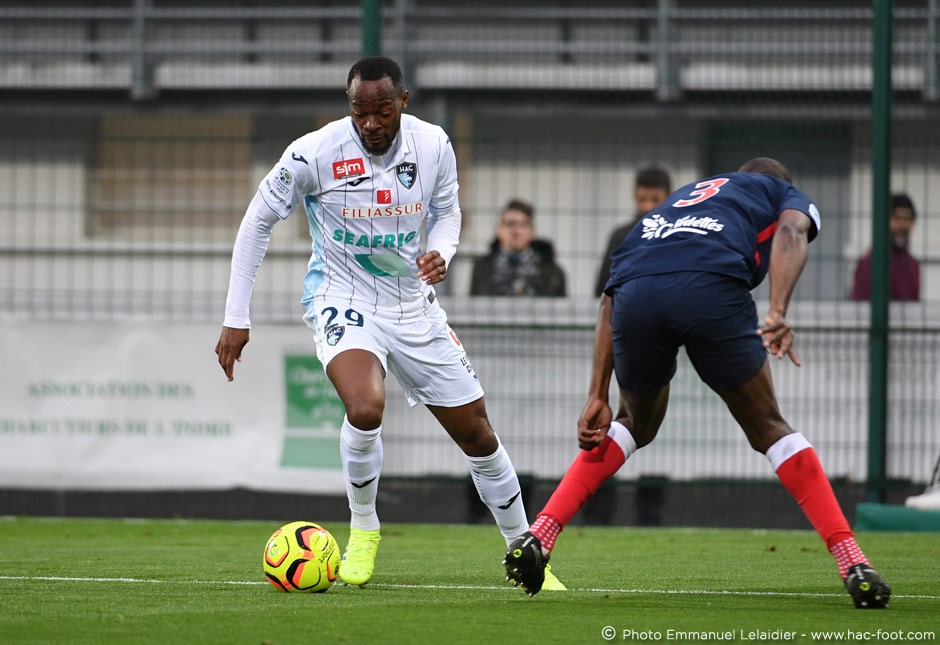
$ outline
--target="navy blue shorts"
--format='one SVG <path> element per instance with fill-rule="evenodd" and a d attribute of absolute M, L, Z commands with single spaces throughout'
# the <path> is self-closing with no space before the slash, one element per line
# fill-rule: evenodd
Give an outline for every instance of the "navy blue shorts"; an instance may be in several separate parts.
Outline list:
<path fill-rule="evenodd" d="M 757 335 L 758 322 L 756 307 L 747 285 L 739 280 L 722 275 L 698 272 L 679 272 L 635 278 L 620 285 L 613 292 L 612 324 L 615 373 L 620 387 L 627 390 L 644 391 L 664 386 L 669 383 L 676 371 L 678 348 L 684 345 L 693 366 L 703 381 L 713 388 L 734 388 L 747 382 L 759 372 L 767 356 L 761 337 Z"/>

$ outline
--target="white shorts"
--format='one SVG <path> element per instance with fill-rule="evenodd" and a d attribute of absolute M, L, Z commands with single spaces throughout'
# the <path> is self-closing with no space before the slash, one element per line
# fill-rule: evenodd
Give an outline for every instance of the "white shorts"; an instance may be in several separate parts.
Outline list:
<path fill-rule="evenodd" d="M 403 321 L 397 310 L 386 315 L 371 308 L 368 314 L 361 313 L 358 307 L 347 300 L 318 299 L 302 319 L 315 334 L 317 355 L 325 370 L 334 357 L 348 349 L 361 349 L 373 353 L 380 361 L 384 370 L 393 373 L 405 392 L 410 405 L 424 404 L 446 407 L 457 407 L 480 399 L 484 393 L 465 350 L 455 333 L 447 323 L 446 312 L 435 302 L 418 315 Z"/>

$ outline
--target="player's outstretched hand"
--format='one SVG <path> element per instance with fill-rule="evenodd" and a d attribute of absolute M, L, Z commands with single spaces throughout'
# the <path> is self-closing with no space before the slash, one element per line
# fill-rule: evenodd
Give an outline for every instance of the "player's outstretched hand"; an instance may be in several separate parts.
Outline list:
<path fill-rule="evenodd" d="M 788 356 L 795 365 L 801 366 L 801 362 L 794 348 L 794 333 L 790 324 L 783 315 L 777 312 L 770 312 L 765 316 L 764 323 L 756 332 L 762 337 L 764 346 L 768 351 L 779 359 Z"/>
<path fill-rule="evenodd" d="M 234 378 L 234 364 L 236 361 L 241 362 L 241 358 L 242 350 L 249 341 L 249 329 L 244 329 L 232 328 L 223 326 L 222 332 L 219 340 L 216 345 L 215 352 L 218 356 L 218 360 L 230 383 Z"/>
<path fill-rule="evenodd" d="M 578 445 L 583 450 L 590 450 L 602 443 L 608 431 L 613 417 L 611 408 L 605 399 L 590 397 L 585 405 L 578 421 Z"/>
<path fill-rule="evenodd" d="M 440 255 L 439 251 L 433 250 L 417 258 L 418 270 L 418 277 L 425 281 L 427 284 L 432 285 L 441 282 L 446 278 L 447 272 L 446 262 Z"/>

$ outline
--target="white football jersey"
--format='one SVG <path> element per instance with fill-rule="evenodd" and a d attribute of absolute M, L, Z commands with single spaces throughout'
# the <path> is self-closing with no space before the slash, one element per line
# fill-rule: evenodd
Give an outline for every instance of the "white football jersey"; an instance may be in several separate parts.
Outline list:
<path fill-rule="evenodd" d="M 335 121 L 294 141 L 261 183 L 258 191 L 266 204 L 284 220 L 302 202 L 308 218 L 312 240 L 312 252 L 304 282 L 303 305 L 310 311 L 316 297 L 342 298 L 374 312 L 387 307 L 406 315 L 420 311 L 428 304 L 431 288 L 417 277 L 417 258 L 423 253 L 422 232 L 426 219 L 429 230 L 439 217 L 460 217 L 455 154 L 444 129 L 409 115 L 402 115 L 399 133 L 387 154 L 375 157 L 365 150 L 350 116 Z"/>

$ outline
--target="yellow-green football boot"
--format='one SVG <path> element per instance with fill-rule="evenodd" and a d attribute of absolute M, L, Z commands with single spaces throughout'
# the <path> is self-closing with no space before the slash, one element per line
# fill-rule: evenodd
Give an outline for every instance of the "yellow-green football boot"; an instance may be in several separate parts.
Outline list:
<path fill-rule="evenodd" d="M 379 530 L 366 530 L 351 528 L 348 542 L 339 567 L 339 578 L 345 585 L 356 585 L 363 587 L 372 577 L 378 545 L 381 538 Z"/>
<path fill-rule="evenodd" d="M 543 585 L 542 583 L 541 591 L 567 591 L 566 586 L 553 574 L 550 564 L 546 564 Z"/>

